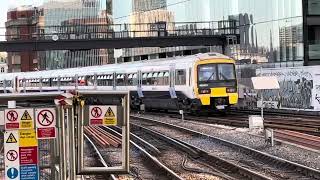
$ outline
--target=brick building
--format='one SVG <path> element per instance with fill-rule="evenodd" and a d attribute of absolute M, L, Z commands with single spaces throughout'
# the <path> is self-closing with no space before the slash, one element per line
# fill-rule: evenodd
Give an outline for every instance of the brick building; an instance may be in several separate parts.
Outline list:
<path fill-rule="evenodd" d="M 27 6 L 23 6 L 11 9 L 7 13 L 7 20 L 5 24 L 6 28 L 6 41 L 28 40 L 37 37 L 36 28 L 39 24 L 39 14 L 41 14 L 37 7 Z M 36 70 L 38 65 L 37 54 L 36 52 L 8 52 L 8 56 L 7 60 L 8 66 L 8 72 L 21 72 L 32 71 Z"/>

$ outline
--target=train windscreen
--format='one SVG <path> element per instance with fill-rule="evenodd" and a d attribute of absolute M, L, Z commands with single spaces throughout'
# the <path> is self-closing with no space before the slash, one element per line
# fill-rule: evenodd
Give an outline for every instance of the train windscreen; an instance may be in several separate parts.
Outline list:
<path fill-rule="evenodd" d="M 200 87 L 203 86 L 207 86 L 210 84 L 214 86 L 235 86 L 236 82 L 236 80 L 235 69 L 234 64 L 206 64 L 202 65 L 198 65 L 198 82 Z"/>

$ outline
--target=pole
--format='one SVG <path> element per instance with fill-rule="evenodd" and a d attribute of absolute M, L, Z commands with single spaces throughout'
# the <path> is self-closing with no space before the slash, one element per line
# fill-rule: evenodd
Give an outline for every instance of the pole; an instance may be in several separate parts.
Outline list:
<path fill-rule="evenodd" d="M 74 138 L 75 136 L 74 118 L 74 113 L 73 115 L 74 109 L 72 108 L 68 109 L 67 108 L 68 116 L 67 114 L 68 118 L 69 136 L 69 147 L 70 145 L 69 151 L 70 155 L 69 159 L 70 167 L 70 179 L 76 179 L 75 162 L 75 142 Z"/>
<path fill-rule="evenodd" d="M 263 112 L 264 108 L 263 95 L 263 90 L 261 90 L 261 117 L 263 121 L 264 117 L 264 113 Z"/>
<path fill-rule="evenodd" d="M 65 136 L 65 125 L 64 118 L 65 120 L 64 114 L 64 110 L 63 106 L 59 106 L 58 112 L 59 116 L 59 131 L 60 129 L 59 136 L 59 149 L 60 147 L 59 153 L 60 157 L 59 168 L 60 180 L 66 180 L 66 160 Z"/>

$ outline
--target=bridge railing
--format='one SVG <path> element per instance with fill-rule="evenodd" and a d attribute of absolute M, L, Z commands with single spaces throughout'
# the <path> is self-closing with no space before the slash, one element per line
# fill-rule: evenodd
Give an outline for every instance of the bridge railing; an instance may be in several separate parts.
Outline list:
<path fill-rule="evenodd" d="M 14 25 L 6 27 L 6 31 L 5 38 L 8 41 L 31 40 L 53 40 L 96 39 L 128 38 L 147 37 L 183 36 L 209 36 L 232 35 L 239 34 L 239 30 L 238 21 L 218 21 L 196 22 L 162 22 L 150 23 L 128 24 L 66 24 L 58 26 L 39 26 L 35 25 L 25 26 Z"/>

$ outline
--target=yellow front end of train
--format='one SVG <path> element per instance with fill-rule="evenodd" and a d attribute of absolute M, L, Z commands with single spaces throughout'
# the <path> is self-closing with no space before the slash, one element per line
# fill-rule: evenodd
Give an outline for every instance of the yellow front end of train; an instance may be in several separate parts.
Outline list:
<path fill-rule="evenodd" d="M 238 85 L 236 76 L 235 65 L 235 61 L 231 59 L 225 59 L 210 59 L 200 60 L 196 62 L 195 67 L 195 88 L 194 90 L 196 98 L 200 100 L 202 107 L 206 107 L 210 110 L 219 109 L 217 110 L 227 109 L 232 106 L 236 105 L 238 102 Z"/>

